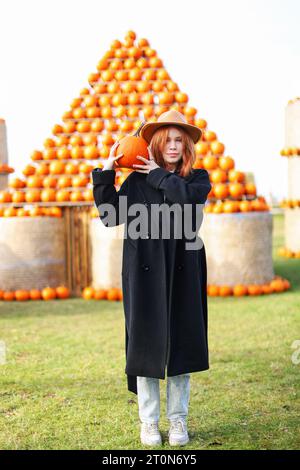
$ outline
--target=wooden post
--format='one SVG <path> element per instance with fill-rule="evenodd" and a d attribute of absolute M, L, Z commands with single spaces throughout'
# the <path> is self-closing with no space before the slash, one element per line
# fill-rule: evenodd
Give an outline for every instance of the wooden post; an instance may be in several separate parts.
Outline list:
<path fill-rule="evenodd" d="M 76 206 L 72 207 L 64 207 L 65 227 L 66 251 L 66 269 L 68 286 L 73 296 L 81 296 L 82 290 L 91 283 L 90 253 L 91 254 L 88 226 L 90 222 L 90 217 L 89 215 L 90 207 L 84 206 Z"/>

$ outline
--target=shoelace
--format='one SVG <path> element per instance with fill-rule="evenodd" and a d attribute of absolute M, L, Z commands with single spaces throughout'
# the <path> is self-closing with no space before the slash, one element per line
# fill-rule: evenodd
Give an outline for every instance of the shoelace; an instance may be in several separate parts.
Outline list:
<path fill-rule="evenodd" d="M 158 432 L 158 428 L 156 424 L 154 423 L 147 423 L 146 425 L 147 429 L 147 433 L 148 432 L 151 434 L 157 434 Z"/>
<path fill-rule="evenodd" d="M 170 432 L 178 432 L 180 433 L 185 432 L 185 424 L 181 421 L 179 420 L 172 423 L 171 422 Z"/>

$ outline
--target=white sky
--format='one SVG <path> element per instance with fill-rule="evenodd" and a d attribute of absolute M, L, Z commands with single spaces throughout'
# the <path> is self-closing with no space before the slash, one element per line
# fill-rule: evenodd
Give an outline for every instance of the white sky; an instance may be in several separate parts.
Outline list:
<path fill-rule="evenodd" d="M 157 51 L 171 77 L 190 98 L 189 104 L 198 108 L 198 116 L 207 119 L 209 129 L 215 131 L 219 139 L 226 147 L 225 154 L 234 157 L 237 169 L 254 172 L 259 193 L 269 198 L 270 192 L 279 199 L 287 197 L 287 161 L 278 154 L 284 145 L 284 126 L 285 110 L 288 100 L 300 95 L 300 0 L 150 0 L 105 1 L 87 0 L 0 0 L 0 116 L 7 122 L 9 162 L 16 170 L 15 176 L 21 175 L 21 171 L 30 160 L 32 149 L 41 149 L 44 139 L 51 136 L 51 129 L 55 123 L 60 123 L 62 114 L 83 87 L 88 86 L 87 76 L 96 70 L 96 65 L 110 46 L 113 39 L 123 40 L 126 33 L 130 29 L 136 32 L 138 38 L 145 37 Z"/>

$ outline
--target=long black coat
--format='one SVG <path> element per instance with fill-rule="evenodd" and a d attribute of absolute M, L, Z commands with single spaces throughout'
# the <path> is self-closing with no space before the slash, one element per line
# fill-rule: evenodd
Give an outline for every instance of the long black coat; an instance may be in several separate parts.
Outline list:
<path fill-rule="evenodd" d="M 185 250 L 185 243 L 194 239 L 180 238 L 163 239 L 160 235 L 157 239 L 151 237 L 151 218 L 147 214 L 150 230 L 137 239 L 130 238 L 127 229 L 134 217 L 121 214 L 120 196 L 127 196 L 128 210 L 133 203 L 143 203 L 147 208 L 150 215 L 150 204 L 180 204 L 183 209 L 183 204 L 192 204 L 192 231 L 197 234 L 201 224 L 195 225 L 195 215 L 198 210 L 203 211 L 203 205 L 211 188 L 208 172 L 203 169 L 195 169 L 185 178 L 161 168 L 156 168 L 148 173 L 131 172 L 117 193 L 115 186 L 115 170 L 102 170 L 98 168 L 92 171 L 94 200 L 98 209 L 100 204 L 109 203 L 115 207 L 118 217 L 116 221 L 111 220 L 107 221 L 107 212 L 99 211 L 100 218 L 106 227 L 125 223 L 125 236 L 123 241 L 122 282 L 125 322 L 126 369 L 128 390 L 137 394 L 136 376 L 141 376 L 165 379 L 165 370 L 167 366 L 167 376 L 172 376 L 209 369 L 207 333 L 207 273 L 205 247 L 195 250 Z M 159 225 L 161 231 L 162 223 L 160 218 Z"/>

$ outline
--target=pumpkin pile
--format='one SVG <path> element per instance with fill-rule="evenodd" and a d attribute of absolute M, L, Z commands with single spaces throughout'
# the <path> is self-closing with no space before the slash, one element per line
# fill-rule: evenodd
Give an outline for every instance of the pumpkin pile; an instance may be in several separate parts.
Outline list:
<path fill-rule="evenodd" d="M 9 174 L 14 172 L 15 171 L 14 168 L 10 167 L 8 164 L 4 163 L 0 163 L 0 174 Z"/>
<path fill-rule="evenodd" d="M 245 173 L 236 169 L 234 159 L 225 153 L 225 146 L 213 130 L 209 129 L 207 121 L 197 115 L 198 110 L 189 104 L 189 97 L 170 76 L 156 52 L 145 37 L 138 39 L 134 31 L 128 31 L 123 41 L 116 39 L 112 41 L 109 49 L 97 63 L 96 70 L 87 76 L 88 83 L 71 102 L 69 108 L 62 114 L 61 121 L 52 127 L 52 133 L 44 141 L 42 149 L 35 149 L 30 156 L 31 162 L 22 169 L 22 174 L 10 180 L 8 189 L 0 192 L 0 216 L 32 215 L 30 211 L 24 212 L 24 204 L 39 210 L 38 215 L 49 215 L 60 216 L 57 210 L 60 206 L 77 205 L 91 205 L 91 217 L 99 217 L 98 211 L 94 206 L 91 175 L 92 168 L 102 167 L 110 152 L 111 147 L 117 140 L 121 142 L 116 152 L 125 154 L 115 163 L 116 175 L 115 187 L 118 190 L 131 171 L 137 153 L 148 157 L 147 145 L 139 136 L 139 131 L 144 121 L 155 122 L 161 114 L 171 109 L 181 112 L 189 123 L 199 127 L 202 131 L 201 140 L 195 145 L 196 157 L 194 168 L 203 168 L 208 171 L 212 187 L 204 210 L 208 213 L 218 214 L 240 212 L 269 211 L 269 207 L 264 197 L 257 195 L 257 190 L 253 181 L 248 181 Z M 239 286 L 227 289 L 227 286 L 209 286 L 209 296 L 211 291 L 218 295 L 233 295 L 237 292 L 252 295 L 259 290 L 251 286 Z M 98 291 L 88 286 L 83 292 L 83 298 L 121 297 L 116 290 Z M 133 138 L 138 145 L 134 150 L 131 144 Z M 277 290 L 281 281 L 275 278 Z M 259 293 L 268 293 L 268 286 Z M 43 212 L 50 207 L 54 212 Z"/>
<path fill-rule="evenodd" d="M 278 248 L 278 256 L 300 259 L 300 245 L 299 243 L 300 235 L 299 231 L 300 227 L 300 179 L 300 143 L 299 120 L 300 97 L 297 97 L 288 101 L 285 113 L 285 139 L 286 143 L 285 147 L 280 150 L 280 156 L 288 158 L 288 198 L 281 201 L 278 205 L 284 210 L 285 220 L 285 240 L 286 246 Z"/>
<path fill-rule="evenodd" d="M 300 251 L 293 251 L 286 247 L 280 247 L 277 252 L 279 256 L 287 258 L 293 258 L 300 259 Z"/>
<path fill-rule="evenodd" d="M 34 206 L 36 207 L 31 207 L 27 209 L 22 207 L 18 208 L 12 207 L 0 208 L 0 217 L 22 217 L 26 216 L 31 217 L 43 216 L 58 217 L 62 217 L 62 209 L 59 207 L 53 206 L 55 207 L 42 207 Z"/>
<path fill-rule="evenodd" d="M 105 300 L 118 301 L 123 300 L 123 294 L 122 289 L 118 288 L 102 289 L 96 289 L 90 286 L 88 286 L 83 289 L 82 293 L 82 297 L 86 300 Z"/>
<path fill-rule="evenodd" d="M 218 296 L 222 297 L 233 296 L 237 297 L 246 296 L 251 296 L 267 294 L 277 293 L 289 290 L 291 286 L 288 280 L 276 275 L 273 280 L 269 283 L 263 284 L 262 285 L 256 284 L 248 284 L 250 285 L 239 284 L 232 287 L 225 285 L 221 286 L 213 285 L 207 285 L 207 295 L 214 297 Z"/>
<path fill-rule="evenodd" d="M 201 141 L 196 144 L 197 159 L 194 167 L 208 169 L 213 187 L 210 193 L 206 211 L 216 213 L 246 211 L 261 211 L 269 209 L 264 198 L 256 196 L 256 188 L 254 184 L 246 181 L 244 173 L 236 170 L 233 158 L 224 155 L 225 147 L 218 139 L 216 133 L 208 129 L 206 120 L 197 116 L 197 109 L 189 104 L 189 98 L 172 79 L 164 66 L 163 62 L 145 37 L 138 40 L 134 31 L 128 31 L 123 41 L 116 39 L 112 41 L 110 48 L 98 62 L 95 71 L 88 75 L 89 86 L 83 88 L 70 104 L 70 108 L 62 114 L 62 122 L 55 124 L 52 129 L 52 135 L 45 139 L 43 149 L 35 149 L 31 155 L 31 163 L 25 166 L 22 172 L 23 176 L 12 179 L 9 183 L 9 190 L 0 192 L 0 203 L 7 205 L 42 204 L 75 205 L 93 203 L 90 171 L 97 166 L 102 167 L 105 160 L 109 155 L 111 147 L 116 140 L 121 141 L 118 152 L 125 155 L 115 164 L 116 172 L 116 188 L 118 189 L 131 171 L 137 153 L 147 157 L 147 142 L 135 135 L 144 121 L 156 121 L 160 114 L 170 109 L 175 109 L 185 115 L 187 122 L 200 127 L 203 133 Z M 139 148 L 128 152 L 128 141 L 135 138 Z"/>
<path fill-rule="evenodd" d="M 39 300 L 43 300 L 66 299 L 70 297 L 70 291 L 66 286 L 62 285 L 57 287 L 52 287 L 46 286 L 43 290 L 33 289 L 29 290 L 21 289 L 13 291 L 6 291 L 0 290 L 0 300 L 7 301 L 11 301 L 16 300 L 16 301 Z"/>

